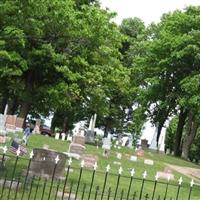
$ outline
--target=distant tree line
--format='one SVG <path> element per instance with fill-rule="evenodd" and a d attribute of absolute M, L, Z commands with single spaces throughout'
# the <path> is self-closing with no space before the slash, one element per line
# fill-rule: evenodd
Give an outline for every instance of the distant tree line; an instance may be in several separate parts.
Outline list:
<path fill-rule="evenodd" d="M 138 18 L 131 18 L 123 20 L 120 26 L 111 21 L 115 14 L 101 8 L 98 1 L 82 0 L 40 0 L 30 1 L 18 0 L 14 1 L 2 0 L 0 4 L 0 112 L 2 113 L 7 103 L 9 107 L 8 114 L 15 114 L 26 119 L 28 114 L 35 117 L 42 116 L 46 117 L 53 112 L 52 131 L 57 127 L 66 132 L 72 128 L 74 123 L 84 119 L 88 120 L 95 112 L 98 117 L 97 126 L 104 128 L 106 134 L 114 131 L 119 133 L 126 132 L 132 132 L 135 137 L 139 137 L 145 120 L 150 119 L 152 123 L 158 126 L 158 140 L 162 129 L 168 119 L 176 116 L 176 127 L 173 138 L 173 150 L 176 156 L 181 156 L 187 159 L 192 148 L 193 141 L 197 141 L 199 124 L 200 91 L 200 7 L 189 7 L 182 11 L 177 11 L 163 15 L 159 23 L 147 26 Z"/>

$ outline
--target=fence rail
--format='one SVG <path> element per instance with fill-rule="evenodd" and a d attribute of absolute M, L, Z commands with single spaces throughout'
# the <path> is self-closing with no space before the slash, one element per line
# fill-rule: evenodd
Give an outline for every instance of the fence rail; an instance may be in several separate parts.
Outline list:
<path fill-rule="evenodd" d="M 6 147 L 3 154 L 0 154 L 0 200 L 18 200 L 28 200 L 32 199 L 37 200 L 54 200 L 58 199 L 79 200 L 147 200 L 200 200 L 200 187 L 192 180 L 190 184 L 183 183 L 182 178 L 179 179 L 178 183 L 171 182 L 170 180 L 166 182 L 159 180 L 159 177 L 155 177 L 155 180 L 148 180 L 146 170 L 143 174 L 143 178 L 136 178 L 134 168 L 130 172 L 130 176 L 126 176 L 122 175 L 122 167 L 119 168 L 118 174 L 114 174 L 110 172 L 110 166 L 108 165 L 105 172 L 97 170 L 97 164 L 95 164 L 93 169 L 85 169 L 83 160 L 81 163 L 81 167 L 72 167 L 71 163 L 72 159 L 69 159 L 66 167 L 66 172 L 64 176 L 59 178 L 55 176 L 56 169 L 59 163 L 59 156 L 56 157 L 53 172 L 48 178 L 43 176 L 32 176 L 30 173 L 30 166 L 34 156 L 32 152 L 30 155 L 30 159 L 25 159 L 20 157 L 20 152 L 16 152 L 17 156 L 11 156 L 6 153 Z M 10 158 L 8 163 L 7 158 Z"/>

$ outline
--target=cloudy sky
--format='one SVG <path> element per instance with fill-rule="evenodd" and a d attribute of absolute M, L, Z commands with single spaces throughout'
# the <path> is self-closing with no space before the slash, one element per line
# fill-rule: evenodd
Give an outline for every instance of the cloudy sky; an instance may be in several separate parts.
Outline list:
<path fill-rule="evenodd" d="M 147 25 L 152 22 L 158 22 L 162 14 L 167 12 L 176 10 L 177 9 L 183 9 L 187 6 L 192 5 L 197 6 L 195 5 L 200 5 L 200 0 L 100 0 L 102 7 L 107 8 L 118 13 L 118 15 L 115 20 L 119 25 L 123 18 L 134 17 L 138 17 L 142 19 L 145 23 Z"/>

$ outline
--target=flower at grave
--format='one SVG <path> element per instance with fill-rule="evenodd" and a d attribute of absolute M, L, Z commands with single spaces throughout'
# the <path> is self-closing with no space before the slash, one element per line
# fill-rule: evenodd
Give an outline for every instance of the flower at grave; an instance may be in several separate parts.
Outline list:
<path fill-rule="evenodd" d="M 4 145 L 3 149 L 3 153 L 6 154 L 7 150 L 8 150 L 6 145 L 5 147 Z"/>
<path fill-rule="evenodd" d="M 60 160 L 58 154 L 55 159 L 55 163 L 56 165 L 59 161 Z"/>
<path fill-rule="evenodd" d="M 98 166 L 96 161 L 94 165 L 94 167 L 93 165 L 95 172 Z"/>
<path fill-rule="evenodd" d="M 178 179 L 179 185 L 181 185 L 183 181 L 182 177 L 180 177 L 179 181 Z"/>
<path fill-rule="evenodd" d="M 70 159 L 68 161 L 68 165 L 70 166 L 72 162 L 72 158 L 70 156 Z"/>
<path fill-rule="evenodd" d="M 81 168 L 83 168 L 85 163 L 83 159 L 81 162 Z"/>
<path fill-rule="evenodd" d="M 131 176 L 133 177 L 135 173 L 134 167 L 131 171 Z"/>
<path fill-rule="evenodd" d="M 16 155 L 19 156 L 20 154 L 20 146 L 19 146 L 16 152 Z"/>
<path fill-rule="evenodd" d="M 155 179 L 155 181 L 158 181 L 159 177 L 158 174 L 156 174 Z"/>
<path fill-rule="evenodd" d="M 118 172 L 120 176 L 123 170 L 121 166 L 120 167 L 118 171 Z"/>
<path fill-rule="evenodd" d="M 32 159 L 34 155 L 33 151 L 31 151 L 30 155 L 30 159 Z"/>
<path fill-rule="evenodd" d="M 106 167 L 106 172 L 109 172 L 110 168 L 110 167 L 109 163 Z"/>
<path fill-rule="evenodd" d="M 147 172 L 145 170 L 143 174 L 143 179 L 146 179 L 147 175 Z"/>
<path fill-rule="evenodd" d="M 193 187 L 194 183 L 193 178 L 190 183 L 190 187 Z"/>

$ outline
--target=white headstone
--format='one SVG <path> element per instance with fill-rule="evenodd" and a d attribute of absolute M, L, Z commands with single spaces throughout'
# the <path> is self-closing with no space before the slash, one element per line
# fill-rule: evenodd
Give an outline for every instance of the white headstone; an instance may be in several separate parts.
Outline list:
<path fill-rule="evenodd" d="M 166 129 L 167 128 L 163 127 L 161 133 L 159 141 L 159 151 L 161 152 L 165 152 L 165 143 Z"/>
<path fill-rule="evenodd" d="M 0 135 L 5 135 L 6 133 L 5 123 L 6 121 L 6 116 L 2 114 L 0 114 Z"/>
<path fill-rule="evenodd" d="M 66 134 L 65 133 L 61 133 L 62 141 L 64 141 L 66 137 Z"/>
<path fill-rule="evenodd" d="M 111 138 L 103 138 L 103 143 L 102 148 L 108 150 L 112 149 L 111 148 L 112 143 L 111 142 Z"/>
<path fill-rule="evenodd" d="M 70 141 L 71 142 L 72 140 L 72 136 L 68 135 L 67 137 L 67 141 Z"/>
<path fill-rule="evenodd" d="M 136 162 L 137 160 L 137 156 L 131 156 L 130 159 L 130 161 L 132 161 Z"/>
<path fill-rule="evenodd" d="M 128 141 L 128 137 L 123 137 L 122 140 L 122 146 L 125 146 L 127 141 Z"/>
<path fill-rule="evenodd" d="M 117 159 L 121 159 L 122 158 L 122 154 L 121 153 L 117 153 Z"/>
<path fill-rule="evenodd" d="M 145 159 L 144 162 L 144 164 L 149 165 L 154 165 L 154 161 L 149 159 Z"/>
<path fill-rule="evenodd" d="M 60 133 L 56 133 L 55 135 L 55 139 L 58 140 L 59 140 Z"/>

